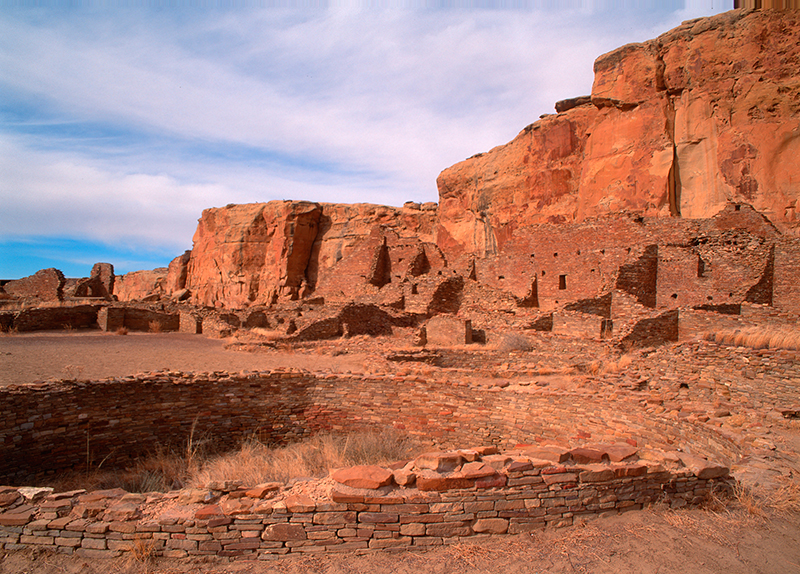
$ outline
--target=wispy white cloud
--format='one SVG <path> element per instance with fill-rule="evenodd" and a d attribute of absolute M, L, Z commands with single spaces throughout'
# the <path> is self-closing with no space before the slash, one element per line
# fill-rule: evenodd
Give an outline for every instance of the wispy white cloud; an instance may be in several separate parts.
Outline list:
<path fill-rule="evenodd" d="M 721 10 L 718 0 L 694 0 L 667 8 L 613 10 L 601 2 L 574 2 L 558 9 L 541 1 L 521 10 L 419 9 L 373 10 L 338 2 L 323 10 L 139 11 L 8 11 L 0 17 L 0 125 L 0 236 L 58 235 L 175 246 L 188 244 L 201 209 L 215 205 L 286 198 L 400 204 L 407 200 L 436 201 L 435 179 L 440 170 L 470 155 L 504 143 L 561 99 L 590 92 L 594 57 L 627 42 L 646 40 L 688 18 Z"/>

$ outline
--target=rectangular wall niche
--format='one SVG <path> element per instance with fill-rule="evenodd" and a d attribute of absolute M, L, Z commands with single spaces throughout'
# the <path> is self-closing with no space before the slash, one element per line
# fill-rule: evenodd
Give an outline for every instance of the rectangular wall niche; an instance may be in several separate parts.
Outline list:
<path fill-rule="evenodd" d="M 566 285 L 566 275 L 559 275 L 559 290 L 566 290 L 567 286 Z"/>

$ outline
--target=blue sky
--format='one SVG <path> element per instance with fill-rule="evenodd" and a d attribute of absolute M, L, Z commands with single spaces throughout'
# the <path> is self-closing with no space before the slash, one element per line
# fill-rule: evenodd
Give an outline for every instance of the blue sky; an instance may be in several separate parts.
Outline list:
<path fill-rule="evenodd" d="M 574 1 L 548 2 L 307 2 L 301 6 L 286 2 L 227 2 L 224 10 L 200 1 L 56 3 L 0 0 L 0 280 L 22 277 L 45 267 L 58 267 L 69 277 L 87 276 L 94 261 L 113 262 L 118 273 L 164 266 L 188 248 L 203 208 L 279 199 L 400 205 L 407 201 L 437 201 L 436 175 L 450 165 L 508 141 L 542 114 L 551 113 L 556 100 L 590 93 L 594 58 L 625 43 L 649 40 L 688 19 L 730 10 L 733 1 L 706 0 L 633 2 Z"/>

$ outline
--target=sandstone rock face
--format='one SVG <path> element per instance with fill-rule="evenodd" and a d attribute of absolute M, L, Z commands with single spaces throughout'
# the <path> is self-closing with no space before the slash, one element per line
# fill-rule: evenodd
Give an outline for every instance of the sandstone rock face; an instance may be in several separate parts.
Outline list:
<path fill-rule="evenodd" d="M 748 203 L 764 214 L 784 232 L 797 233 L 800 165 L 795 159 L 800 151 L 800 45 L 795 41 L 800 31 L 800 15 L 796 12 L 737 11 L 686 23 L 654 40 L 625 46 L 596 59 L 595 78 L 589 106 L 582 97 L 558 103 L 562 113 L 546 117 L 525 129 L 514 141 L 450 167 L 439 176 L 440 216 L 437 242 L 448 256 L 466 253 L 484 257 L 503 252 L 504 245 L 523 227 L 544 222 L 573 222 L 622 210 L 649 216 L 680 216 L 693 219 L 710 218 L 730 203 Z"/>
<path fill-rule="evenodd" d="M 205 210 L 194 237 L 194 246 L 188 261 L 185 287 L 191 291 L 195 304 L 236 308 L 257 304 L 271 304 L 281 299 L 294 300 L 314 292 L 335 300 L 342 289 L 347 292 L 340 300 L 352 300 L 355 287 L 371 285 L 376 291 L 391 281 L 392 265 L 390 252 L 412 251 L 409 261 L 422 249 L 426 252 L 416 257 L 418 264 L 406 272 L 421 274 L 436 265 L 443 266 L 437 247 L 431 242 L 426 249 L 418 247 L 426 240 L 433 241 L 436 213 L 435 207 L 413 205 L 401 208 L 363 204 L 320 204 L 298 201 L 275 201 L 261 204 L 237 205 Z"/>
<path fill-rule="evenodd" d="M 234 205 L 204 210 L 194 237 L 194 246 L 188 263 L 186 285 L 198 304 L 243 307 L 253 302 L 268 302 L 281 295 L 296 298 L 304 279 L 310 251 L 317 234 L 320 212 L 319 205 L 308 202 L 277 201 L 264 204 Z"/>
<path fill-rule="evenodd" d="M 168 268 L 155 268 L 157 269 L 131 272 L 115 278 L 114 291 L 113 293 L 119 301 L 129 301 L 140 300 L 154 296 L 159 297 L 166 294 L 166 287 Z"/>
<path fill-rule="evenodd" d="M 500 310 L 510 315 L 560 310 L 548 323 L 601 336 L 624 337 L 673 308 L 753 303 L 793 310 L 800 308 L 800 290 L 794 277 L 800 265 L 800 225 L 796 213 L 800 182 L 800 81 L 799 16 L 796 12 L 737 11 L 685 23 L 651 41 L 622 47 L 596 59 L 592 95 L 557 102 L 556 112 L 525 128 L 513 141 L 448 168 L 438 176 L 439 205 L 408 203 L 399 208 L 366 204 L 347 205 L 285 200 L 204 210 L 191 251 L 171 262 L 169 270 L 152 276 L 130 274 L 118 280 L 114 292 L 121 300 L 179 294 L 197 305 L 236 309 L 300 300 L 341 310 L 352 302 L 387 314 L 478 316 Z M 337 313 L 289 317 L 285 332 L 302 340 L 347 336 L 353 323 Z M 371 311 L 364 324 L 382 323 L 390 330 L 389 320 Z"/>

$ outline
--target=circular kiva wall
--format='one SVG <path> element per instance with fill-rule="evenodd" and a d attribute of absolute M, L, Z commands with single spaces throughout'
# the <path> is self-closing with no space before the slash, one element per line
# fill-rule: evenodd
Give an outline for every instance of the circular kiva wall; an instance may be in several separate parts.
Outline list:
<path fill-rule="evenodd" d="M 729 464 L 739 454 L 735 443 L 705 425 L 646 414 L 639 398 L 606 397 L 587 392 L 490 387 L 454 381 L 427 380 L 420 377 L 331 375 L 294 371 L 274 371 L 253 373 L 194 373 L 165 372 L 99 381 L 75 382 L 52 382 L 0 388 L 0 483 L 29 484 L 42 481 L 49 474 L 103 464 L 104 468 L 126 466 L 133 458 L 152 452 L 158 444 L 184 448 L 189 438 L 206 441 L 220 451 L 236 447 L 242 440 L 253 436 L 266 443 L 290 443 L 321 430 L 338 431 L 391 427 L 451 447 L 480 444 L 504 446 L 556 442 L 572 446 L 589 442 L 617 443 L 685 450 Z"/>

